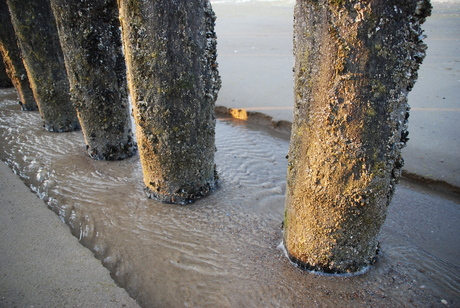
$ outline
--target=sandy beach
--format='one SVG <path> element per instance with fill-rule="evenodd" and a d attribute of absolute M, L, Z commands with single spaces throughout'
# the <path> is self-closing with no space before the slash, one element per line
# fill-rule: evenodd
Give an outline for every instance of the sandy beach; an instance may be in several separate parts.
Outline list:
<path fill-rule="evenodd" d="M 253 120 L 265 124 L 282 121 L 292 122 L 293 88 L 292 21 L 294 1 L 273 1 L 271 2 L 217 3 L 213 6 L 218 17 L 216 27 L 218 36 L 219 66 L 223 83 L 217 104 L 232 109 L 235 117 L 245 118 L 248 112 L 253 114 Z M 419 71 L 419 78 L 408 98 L 411 109 L 409 124 L 410 139 L 403 153 L 406 163 L 404 167 L 405 174 L 434 185 L 442 183 L 448 184 L 450 190 L 460 187 L 460 166 L 459 162 L 460 144 L 460 120 L 460 34 L 460 1 L 433 1 L 433 12 L 422 27 L 427 37 L 424 41 L 428 45 L 427 55 Z M 269 115 L 269 119 L 258 114 Z M 237 110 L 248 111 L 242 113 Z"/>
<path fill-rule="evenodd" d="M 381 235 L 382 255 L 378 265 L 367 274 L 351 279 L 324 277 L 303 272 L 291 265 L 277 247 L 281 238 L 279 226 L 283 216 L 285 155 L 289 124 L 292 120 L 292 27 L 293 1 L 212 1 L 217 16 L 218 60 L 223 83 L 217 104 L 222 112 L 266 126 L 276 126 L 281 133 L 244 122 L 221 121 L 218 132 L 218 162 L 222 185 L 218 191 L 195 205 L 183 208 L 153 203 L 143 195 L 138 158 L 116 163 L 95 162 L 85 156 L 80 132 L 57 136 L 27 126 L 39 123 L 38 114 L 29 113 L 15 123 L 1 120 L 13 118 L 20 112 L 5 101 L 14 99 L 14 93 L 2 90 L 0 128 L 3 138 L 0 142 L 0 171 L 0 307 L 247 307 L 251 306 L 278 307 L 294 306 L 331 307 L 458 307 L 460 303 L 460 255 L 459 236 L 460 136 L 460 1 L 433 1 L 434 10 L 424 27 L 427 35 L 428 53 L 419 73 L 419 80 L 408 98 L 412 108 L 409 126 L 410 139 L 404 151 L 406 180 L 399 186 Z M 53 141 L 60 145 L 59 151 L 51 147 Z"/>
<path fill-rule="evenodd" d="M 33 193 L 24 184 L 11 170 L 7 165 L 0 162 L 0 274 L 0 307 L 138 307 L 137 303 L 128 295 L 126 291 L 115 284 L 109 273 L 87 248 L 83 247 L 71 233 L 68 227 Z"/>

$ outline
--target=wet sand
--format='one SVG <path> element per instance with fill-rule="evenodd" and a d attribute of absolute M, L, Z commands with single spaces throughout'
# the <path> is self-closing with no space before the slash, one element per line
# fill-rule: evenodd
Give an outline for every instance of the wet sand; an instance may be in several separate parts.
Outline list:
<path fill-rule="evenodd" d="M 234 116 L 245 118 L 247 112 L 252 113 L 252 120 L 268 125 L 282 121 L 292 122 L 293 112 L 293 75 L 292 70 L 294 59 L 292 52 L 293 1 L 251 2 L 240 3 L 217 3 L 213 5 L 217 15 L 216 30 L 218 37 L 218 57 L 219 67 L 223 82 L 217 105 L 235 109 Z M 424 180 L 441 189 L 443 183 L 448 184 L 446 188 L 460 193 L 460 156 L 460 120 L 460 37 L 460 1 L 431 1 L 434 7 L 433 13 L 422 26 L 427 37 L 424 41 L 428 46 L 427 55 L 419 71 L 419 78 L 408 97 L 411 110 L 409 121 L 409 142 L 403 153 L 406 163 L 403 169 L 406 176 Z M 238 113 L 237 109 L 246 111 Z M 286 124 L 280 125 L 284 129 Z"/>
<path fill-rule="evenodd" d="M 2 209 L 11 210 L 3 205 L 15 201 L 24 209 L 14 215 L 15 223 L 5 231 L 0 223 L 1 265 L 9 264 L 0 268 L 0 307 L 33 305 L 37 307 L 118 307 L 134 305 L 109 278 L 107 272 L 76 239 L 91 250 L 118 282 L 144 307 L 258 307 L 459 307 L 460 295 L 460 212 L 458 196 L 449 197 L 417 183 L 404 181 L 398 188 L 380 237 L 381 253 L 378 264 L 364 275 L 346 278 L 324 277 L 301 271 L 290 264 L 278 247 L 282 237 L 280 226 L 283 215 L 287 142 L 286 136 L 245 122 L 223 119 L 218 122 L 218 151 L 216 156 L 221 182 L 220 188 L 209 197 L 187 207 L 166 205 L 145 199 L 138 158 L 112 163 L 94 161 L 86 157 L 81 133 L 58 135 L 41 131 L 38 113 L 22 113 L 12 101 L 6 103 L 3 95 L 0 122 L 1 137 L 0 156 L 43 201 L 33 197 L 28 191 L 0 190 Z M 235 86 L 233 94 L 247 100 L 247 105 L 268 114 L 272 111 L 290 112 L 287 107 L 269 104 L 279 94 L 265 75 L 262 89 L 270 94 L 262 97 L 269 108 L 257 107 L 253 91 L 240 86 L 241 80 L 225 77 L 225 61 L 221 59 L 224 86 L 220 101 L 230 108 L 234 98 L 226 96 L 225 84 Z M 253 37 L 248 33 L 247 57 L 260 59 L 259 66 L 267 61 L 250 55 Z M 18 177 L 0 168 L 3 183 Z M 277 27 L 276 15 L 257 19 Z M 63 228 L 53 235 L 42 229 L 54 229 L 53 220 Z M 75 238 L 71 237 L 65 226 L 59 222 L 58 216 L 66 222 Z M 227 29 L 237 29 L 243 24 L 228 22 Z M 37 234 L 42 234 L 46 243 L 38 244 Z M 79 262 L 88 256 L 92 266 Z M 248 58 L 246 66 L 258 64 Z M 15 94 L 2 92 L 10 100 Z M 73 267 L 79 274 L 66 272 Z M 1 219 L 12 217 L 8 211 Z M 29 207 L 38 207 L 36 215 Z M 64 253 L 54 260 L 58 250 Z M 46 209 L 46 203 L 57 215 Z M 240 74 L 243 80 L 251 76 Z M 91 273 L 81 272 L 88 267 Z M 287 39 L 283 33 L 278 39 Z"/>
<path fill-rule="evenodd" d="M 110 276 L 109 271 L 103 267 L 90 251 L 81 245 L 55 213 L 49 211 L 43 201 L 28 189 L 18 176 L 14 174 L 5 163 L 0 162 L 0 198 L 1 202 L 0 211 L 0 307 L 138 307 L 137 303 L 131 298 L 125 290 L 117 286 Z"/>
<path fill-rule="evenodd" d="M 141 169 L 138 156 L 119 162 L 95 161 L 86 156 L 81 132 L 54 134 L 42 130 L 38 113 L 22 113 L 12 99 L 0 99 L 0 133 L 4 141 L 0 148 L 1 159 L 7 162 L 33 191 L 69 226 L 73 235 L 109 269 L 114 279 L 143 307 L 287 307 L 394 307 L 415 306 L 444 307 L 443 301 L 454 307 L 459 305 L 460 275 L 460 243 L 457 239 L 460 232 L 460 210 L 458 198 L 447 199 L 425 188 L 421 190 L 412 183 L 403 183 L 398 188 L 380 237 L 381 251 L 379 263 L 363 275 L 348 278 L 323 276 L 301 271 L 293 266 L 278 247 L 282 237 L 280 225 L 283 218 L 285 186 L 286 155 L 289 143 L 286 135 L 245 121 L 223 118 L 217 120 L 216 141 L 217 147 L 216 160 L 221 186 L 208 197 L 188 206 L 169 205 L 146 199 L 143 189 Z M 65 265 L 46 265 L 57 272 L 65 272 Z M 7 236 L 2 239 L 7 250 L 14 237 Z M 39 274 L 33 281 L 38 287 L 43 285 Z M 26 230 L 36 235 L 35 226 Z M 38 259 L 48 256 L 37 254 Z M 65 245 L 65 240 L 55 239 Z"/>

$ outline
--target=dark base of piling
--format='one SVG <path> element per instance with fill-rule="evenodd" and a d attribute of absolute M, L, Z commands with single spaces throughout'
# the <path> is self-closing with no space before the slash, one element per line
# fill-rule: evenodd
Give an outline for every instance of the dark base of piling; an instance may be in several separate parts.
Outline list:
<path fill-rule="evenodd" d="M 313 265 L 302 261 L 290 254 L 285 245 L 285 242 L 283 241 L 284 250 L 289 260 L 299 268 L 303 270 L 322 275 L 339 276 L 343 277 L 360 275 L 366 273 L 370 268 L 373 265 L 378 261 L 379 248 L 376 249 L 375 256 L 369 259 L 369 261 L 362 264 L 354 264 L 347 268 L 338 268 L 329 266 L 319 265 Z"/>
<path fill-rule="evenodd" d="M 115 146 L 111 147 L 106 147 L 106 150 L 103 152 L 97 151 L 97 149 L 91 149 L 87 144 L 86 148 L 89 156 L 96 160 L 100 160 L 113 161 L 126 159 L 131 157 L 136 154 L 138 149 L 136 143 L 130 142 L 122 148 L 116 147 Z"/>
<path fill-rule="evenodd" d="M 28 104 L 24 104 L 20 101 L 17 103 L 21 106 L 21 110 L 24 111 L 36 111 L 38 110 L 38 106 L 36 105 L 29 104 L 28 106 Z"/>
<path fill-rule="evenodd" d="M 59 126 L 52 124 L 45 123 L 43 126 L 47 131 L 52 132 L 60 133 L 65 132 L 69 132 L 82 130 L 78 122 L 77 123 L 73 123 L 68 125 L 60 126 Z"/>
<path fill-rule="evenodd" d="M 209 182 L 202 186 L 196 187 L 185 187 L 177 190 L 173 193 L 163 193 L 156 191 L 154 191 L 148 187 L 144 189 L 149 199 L 154 199 L 160 201 L 164 203 L 185 205 L 193 203 L 197 200 L 207 196 L 214 190 L 218 187 L 217 181 L 213 181 L 213 183 L 209 183 Z"/>

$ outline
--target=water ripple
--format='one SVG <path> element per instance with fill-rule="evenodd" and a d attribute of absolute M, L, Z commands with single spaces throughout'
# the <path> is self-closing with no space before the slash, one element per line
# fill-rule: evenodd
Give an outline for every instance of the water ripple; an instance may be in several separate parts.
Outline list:
<path fill-rule="evenodd" d="M 22 112 L 17 105 L 14 90 L 0 90 L 0 156 L 69 226 L 76 237 L 98 257 L 122 286 L 145 307 L 197 306 L 204 307 L 302 307 L 379 307 L 440 306 L 442 298 L 451 306 L 459 306 L 459 251 L 455 249 L 459 233 L 459 208 L 457 204 L 401 186 L 397 191 L 381 235 L 382 253 L 379 263 L 364 275 L 345 278 L 324 277 L 301 271 L 290 263 L 278 247 L 282 237 L 280 225 L 283 218 L 288 141 L 267 130 L 229 119 L 218 119 L 216 130 L 216 160 L 221 186 L 209 196 L 189 206 L 168 205 L 146 198 L 143 189 L 141 166 L 137 156 L 118 162 L 95 161 L 86 156 L 81 132 L 56 134 L 44 131 L 38 112 Z"/>

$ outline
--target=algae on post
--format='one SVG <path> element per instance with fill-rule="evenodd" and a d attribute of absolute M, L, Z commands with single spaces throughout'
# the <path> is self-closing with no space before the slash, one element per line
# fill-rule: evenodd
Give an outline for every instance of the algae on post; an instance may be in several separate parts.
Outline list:
<path fill-rule="evenodd" d="M 24 64 L 28 74 L 32 90 L 41 116 L 44 122 L 44 127 L 50 132 L 62 132 L 78 130 L 80 126 L 75 109 L 71 101 L 69 91 L 70 89 L 62 52 L 57 31 L 49 2 L 45 0 L 38 0 L 30 2 L 19 0 L 8 0 L 12 21 L 23 56 Z"/>
<path fill-rule="evenodd" d="M 6 73 L 11 80 L 19 96 L 20 100 L 19 102 L 23 110 L 28 111 L 33 111 L 38 109 L 38 107 L 33 96 L 26 70 L 23 63 L 21 56 L 22 53 L 17 44 L 17 39 L 14 30 L 6 1 L 0 1 L 0 21 L 1 25 L 0 30 L 0 50 L 6 69 Z"/>
<path fill-rule="evenodd" d="M 295 65 L 295 98 L 294 117 L 288 163 L 286 205 L 284 227 L 284 243 L 291 260 L 303 268 L 330 273 L 360 273 L 374 262 L 378 249 L 377 236 L 383 223 L 403 165 L 401 150 L 408 139 L 407 125 L 408 113 L 407 94 L 411 89 L 417 77 L 417 70 L 425 54 L 426 47 L 421 40 L 422 32 L 420 25 L 430 13 L 431 5 L 427 0 L 359 2 L 324 1 L 298 1 L 295 7 L 294 41 Z"/>
<path fill-rule="evenodd" d="M 136 153 L 137 148 L 134 140 L 130 122 L 130 114 L 127 91 L 126 71 L 121 42 L 120 23 L 118 17 L 118 9 L 116 0 L 50 0 L 57 22 L 59 35 L 65 59 L 71 90 L 71 94 L 82 128 L 88 154 L 94 159 L 103 160 L 120 160 L 130 157 Z"/>
<path fill-rule="evenodd" d="M 178 1 L 179 2 L 162 0 L 150 2 L 119 0 L 123 33 L 124 49 L 127 62 L 130 93 L 133 101 L 133 113 L 137 128 L 137 137 L 147 194 L 151 197 L 165 202 L 185 204 L 207 195 L 217 186 L 217 178 L 214 161 L 215 140 L 215 126 L 214 105 L 220 86 L 220 78 L 218 74 L 216 58 L 216 36 L 214 30 L 215 15 L 208 0 Z"/>

